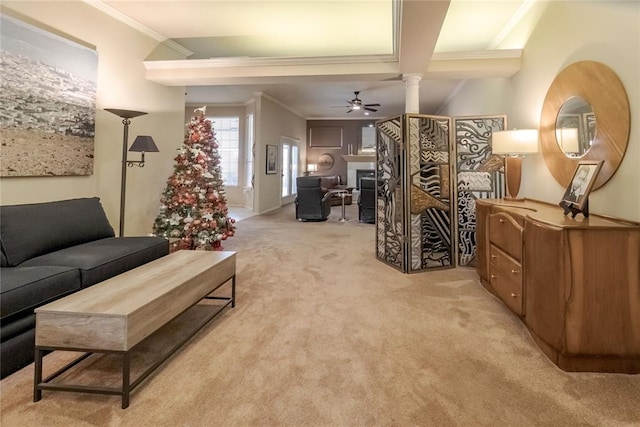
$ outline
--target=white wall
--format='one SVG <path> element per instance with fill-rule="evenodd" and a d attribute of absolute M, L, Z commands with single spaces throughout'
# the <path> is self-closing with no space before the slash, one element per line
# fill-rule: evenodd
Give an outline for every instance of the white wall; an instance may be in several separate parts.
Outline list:
<path fill-rule="evenodd" d="M 49 201 L 80 197 L 100 197 L 112 226 L 117 232 L 119 219 L 121 157 L 123 133 L 122 119 L 102 109 L 115 108 L 144 111 L 149 114 L 131 120 L 129 132 L 129 146 L 137 134 L 152 135 L 161 153 L 148 153 L 145 168 L 128 168 L 125 235 L 141 235 L 149 233 L 159 205 L 165 179 L 171 172 L 176 143 L 182 142 L 184 123 L 184 88 L 162 86 L 146 80 L 143 62 L 155 49 L 169 58 L 176 55 L 156 41 L 109 17 L 83 2 L 77 1 L 2 1 L 2 7 L 12 14 L 17 13 L 42 23 L 96 47 L 99 57 L 96 106 L 96 124 L 94 174 L 86 177 L 52 177 L 0 178 L 0 204 L 10 204 Z M 137 153 L 130 153 L 130 159 L 137 159 Z"/>
<path fill-rule="evenodd" d="M 590 60 L 601 62 L 615 71 L 626 89 L 631 109 L 631 131 L 628 149 L 622 164 L 612 179 L 602 187 L 591 194 L 589 202 L 591 212 L 640 221 L 640 128 L 638 121 L 640 113 L 640 3 L 623 1 L 574 1 L 570 2 L 549 2 L 541 19 L 524 49 L 522 69 L 510 79 L 498 79 L 469 81 L 439 113 L 454 116 L 507 113 L 509 128 L 538 128 L 543 102 L 548 89 L 556 75 L 565 67 L 577 61 Z M 561 199 L 564 189 L 551 175 L 541 154 L 525 157 L 523 169 L 523 181 L 519 195 L 556 204 Z"/>
<path fill-rule="evenodd" d="M 256 150 L 255 169 L 256 205 L 253 211 L 263 213 L 279 208 L 281 204 L 281 174 L 266 175 L 266 145 L 278 145 L 278 155 L 280 158 L 282 152 L 281 141 L 282 136 L 300 140 L 299 155 L 300 159 L 306 159 L 306 120 L 264 95 L 258 95 L 256 101 Z M 302 171 L 303 163 L 299 160 L 299 170 Z M 281 161 L 279 157 L 277 166 L 281 168 Z"/>

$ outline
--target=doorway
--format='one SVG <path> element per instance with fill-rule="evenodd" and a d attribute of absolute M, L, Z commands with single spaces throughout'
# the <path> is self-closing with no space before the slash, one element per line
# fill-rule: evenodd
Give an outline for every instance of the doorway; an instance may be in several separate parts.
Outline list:
<path fill-rule="evenodd" d="M 299 140 L 293 138 L 281 136 L 282 154 L 282 182 L 281 189 L 282 205 L 294 202 L 297 193 L 296 182 L 296 178 L 298 175 L 299 151 Z"/>

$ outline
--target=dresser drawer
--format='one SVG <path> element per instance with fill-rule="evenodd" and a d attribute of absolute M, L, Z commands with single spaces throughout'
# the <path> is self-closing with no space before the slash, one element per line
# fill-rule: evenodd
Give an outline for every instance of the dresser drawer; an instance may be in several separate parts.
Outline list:
<path fill-rule="evenodd" d="M 502 271 L 504 275 L 515 282 L 520 286 L 522 286 L 522 268 L 520 263 L 492 244 L 490 250 L 489 262 Z"/>
<path fill-rule="evenodd" d="M 489 228 L 489 239 L 491 244 L 497 246 L 517 261 L 521 263 L 522 257 L 522 234 L 523 228 L 511 217 L 504 213 L 497 213 L 489 216 L 488 220 Z"/>
<path fill-rule="evenodd" d="M 489 268 L 490 280 L 490 284 L 497 295 L 513 312 L 520 316 L 524 316 L 524 310 L 522 290 L 523 290 L 522 284 L 513 280 L 493 264 L 490 264 Z"/>

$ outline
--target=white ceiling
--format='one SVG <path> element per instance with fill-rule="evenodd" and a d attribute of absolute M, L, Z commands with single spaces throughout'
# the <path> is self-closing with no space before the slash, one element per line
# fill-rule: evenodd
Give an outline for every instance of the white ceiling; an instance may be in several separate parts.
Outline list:
<path fill-rule="evenodd" d="M 341 0 L 155 0 L 84 0 L 90 4 L 172 47 L 186 56 L 186 60 L 146 61 L 148 79 L 167 85 L 186 86 L 186 104 L 225 104 L 241 105 L 261 92 L 306 118 L 384 118 L 404 112 L 405 91 L 402 74 L 422 74 L 420 86 L 420 113 L 434 113 L 467 79 L 511 76 L 519 69 L 521 52 L 544 7 L 534 0 Z M 347 113 L 347 101 L 354 97 L 353 91 L 359 91 L 363 103 L 381 103 L 378 112 L 366 117 L 360 112 Z"/>

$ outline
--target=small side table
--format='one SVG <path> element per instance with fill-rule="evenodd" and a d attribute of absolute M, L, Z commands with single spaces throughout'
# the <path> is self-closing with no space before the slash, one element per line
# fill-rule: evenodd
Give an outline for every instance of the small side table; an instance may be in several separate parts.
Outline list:
<path fill-rule="evenodd" d="M 342 214 L 340 219 L 339 217 L 339 222 L 344 222 L 348 221 L 348 218 L 346 218 L 345 209 L 345 197 L 346 197 L 351 193 L 347 190 L 334 190 L 335 194 L 339 196 L 341 198 L 341 202 Z"/>

